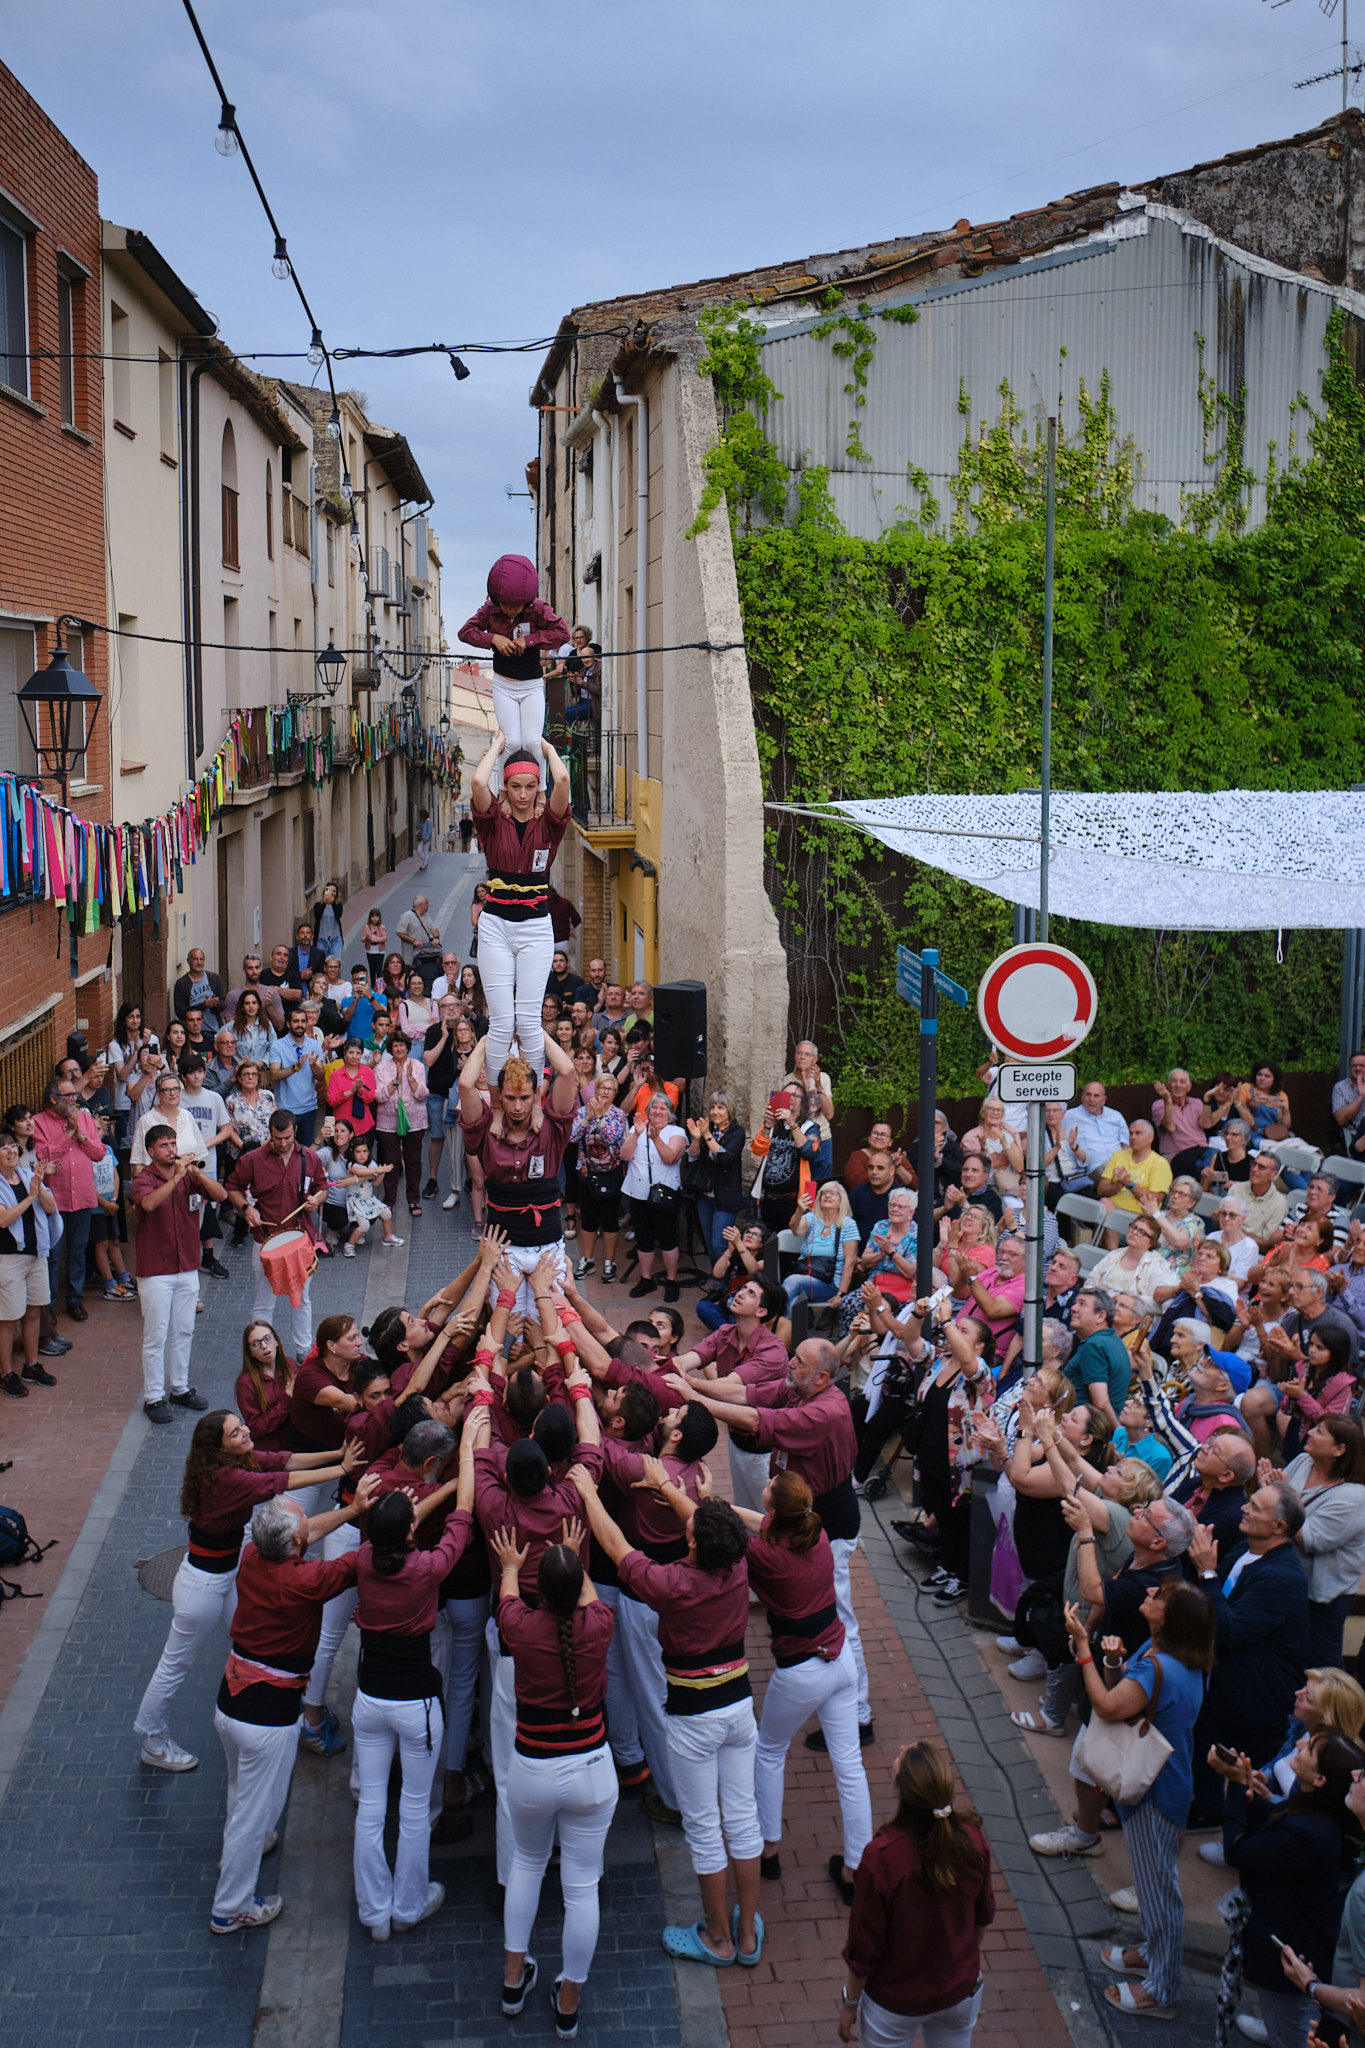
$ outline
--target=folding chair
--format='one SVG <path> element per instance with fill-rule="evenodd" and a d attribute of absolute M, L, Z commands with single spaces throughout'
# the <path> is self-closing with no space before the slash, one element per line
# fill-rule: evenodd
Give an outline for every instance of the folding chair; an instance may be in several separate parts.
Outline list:
<path fill-rule="evenodd" d="M 1084 1279 L 1108 1254 L 1102 1245 L 1092 1243 L 1074 1247 L 1074 1254 L 1078 1261 Z"/>
<path fill-rule="evenodd" d="M 1068 1192 L 1062 1195 L 1056 1205 L 1055 1213 L 1058 1218 L 1066 1217 L 1078 1224 L 1087 1224 L 1091 1226 L 1091 1242 L 1095 1242 L 1104 1228 L 1109 1227 L 1109 1213 L 1098 1199 Z"/>

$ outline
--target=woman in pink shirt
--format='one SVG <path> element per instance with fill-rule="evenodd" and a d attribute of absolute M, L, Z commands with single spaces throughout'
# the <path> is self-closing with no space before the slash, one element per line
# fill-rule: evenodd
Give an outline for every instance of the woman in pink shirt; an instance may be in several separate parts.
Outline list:
<path fill-rule="evenodd" d="M 58 1274 L 63 1243 L 67 1257 L 66 1313 L 81 1323 L 88 1317 L 81 1297 L 85 1286 L 87 1249 L 91 1220 L 98 1211 L 92 1163 L 104 1158 L 105 1143 L 91 1114 L 80 1107 L 74 1081 L 53 1081 L 44 1090 L 43 1109 L 34 1120 L 34 1140 L 38 1158 L 51 1163 L 44 1184 L 56 1201 L 64 1226 L 62 1239 L 48 1253 L 50 1299 L 55 1305 L 58 1295 Z"/>
<path fill-rule="evenodd" d="M 420 1216 L 422 1140 L 428 1126 L 428 1078 L 424 1061 L 412 1058 L 412 1041 L 398 1030 L 391 1034 L 385 1053 L 374 1067 L 379 1157 L 388 1169 L 384 1184 L 385 1200 L 391 1208 L 397 1194 L 400 1166 L 404 1176 L 410 1214 Z"/>

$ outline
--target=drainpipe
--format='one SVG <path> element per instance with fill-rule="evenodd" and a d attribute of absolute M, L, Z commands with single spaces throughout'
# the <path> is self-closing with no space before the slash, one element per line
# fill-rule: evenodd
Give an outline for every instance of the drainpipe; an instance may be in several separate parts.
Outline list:
<path fill-rule="evenodd" d="M 614 381 L 618 403 L 637 408 L 636 459 L 636 504 L 637 556 L 635 586 L 635 633 L 640 650 L 647 641 L 648 527 L 649 509 L 648 458 L 648 409 L 645 397 L 627 395 L 618 376 Z M 642 784 L 648 774 L 647 656 L 638 650 L 635 658 L 636 679 L 637 767 L 639 780 Z"/>
<path fill-rule="evenodd" d="M 188 448 L 181 451 L 188 456 L 182 502 L 184 506 L 183 539 L 186 572 L 184 601 L 188 609 L 186 661 L 186 724 L 187 780 L 192 787 L 197 774 L 197 761 L 204 744 L 202 649 L 201 479 L 200 474 L 200 379 L 211 363 L 202 361 L 189 371 L 187 359 L 181 358 L 182 411 Z"/>
<path fill-rule="evenodd" d="M 598 607 L 599 611 L 598 638 L 605 643 L 611 636 L 615 613 L 616 490 L 611 459 L 611 437 L 608 419 L 595 408 L 591 414 L 596 431 L 602 436 L 603 458 L 599 465 L 594 451 L 594 480 L 600 475 L 605 505 L 601 514 L 595 513 L 595 523 L 604 540 L 602 569 L 599 575 Z M 608 701 L 604 674 L 602 726 L 608 728 L 607 712 L 609 703 L 611 714 L 611 729 L 615 728 L 619 710 L 614 678 Z"/>

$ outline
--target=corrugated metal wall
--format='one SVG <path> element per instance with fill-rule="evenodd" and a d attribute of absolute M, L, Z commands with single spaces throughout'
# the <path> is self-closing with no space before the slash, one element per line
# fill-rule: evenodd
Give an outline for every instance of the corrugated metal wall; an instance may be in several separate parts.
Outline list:
<path fill-rule="evenodd" d="M 1107 369 L 1119 435 L 1133 435 L 1141 460 L 1137 504 L 1180 520 L 1184 492 L 1207 490 L 1216 474 L 1203 457 L 1224 444 L 1224 423 L 1206 440 L 1199 397 L 1197 333 L 1205 337 L 1205 370 L 1230 398 L 1246 386 L 1245 459 L 1260 481 L 1252 496 L 1251 521 L 1261 519 L 1270 442 L 1282 467 L 1289 453 L 1290 408 L 1298 393 L 1319 403 L 1324 334 L 1337 295 L 1356 311 L 1355 294 L 1332 294 L 1246 261 L 1181 223 L 1144 210 L 1121 218 L 1112 237 L 970 281 L 912 296 L 921 317 L 912 327 L 874 319 L 877 341 L 859 425 L 871 462 L 858 462 L 845 453 L 853 407 L 848 363 L 806 321 L 772 331 L 764 349 L 764 368 L 784 397 L 769 413 L 768 430 L 787 463 L 827 465 L 836 509 L 847 531 L 869 537 L 919 510 L 919 496 L 907 483 L 908 463 L 926 471 L 947 515 L 966 422 L 958 408 L 961 387 L 969 394 L 973 437 L 982 419 L 997 419 L 1003 379 L 1032 424 L 1056 407 L 1066 434 L 1077 429 L 1076 397 L 1081 381 L 1095 395 Z M 1296 446 L 1306 455 L 1307 417 L 1299 413 Z"/>

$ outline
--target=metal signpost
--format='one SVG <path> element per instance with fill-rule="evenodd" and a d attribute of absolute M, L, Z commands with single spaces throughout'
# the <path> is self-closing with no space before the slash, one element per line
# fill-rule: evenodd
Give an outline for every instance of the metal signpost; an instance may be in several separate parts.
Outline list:
<path fill-rule="evenodd" d="M 1094 980 L 1084 962 L 1064 948 L 1044 943 L 1017 945 L 994 961 L 979 984 L 977 1007 L 983 1030 L 1002 1056 L 998 1085 L 1002 1102 L 1027 1103 L 1025 1228 L 1026 1282 L 1024 1309 L 1024 1360 L 1027 1373 L 1041 1363 L 1041 1328 L 1045 1289 L 1043 1239 L 1044 1104 L 1053 1100 L 1068 1100 L 1075 1089 L 1076 1071 L 1064 1058 L 1084 1040 L 1095 1022 L 1097 995 Z"/>
<path fill-rule="evenodd" d="M 926 1296 L 933 1292 L 934 1236 L 932 1225 L 934 1180 L 937 1052 L 937 1000 L 940 992 L 964 1009 L 969 1003 L 968 991 L 939 969 L 937 948 L 925 948 L 919 956 L 903 945 L 897 947 L 896 985 L 898 994 L 920 1012 L 920 1040 L 916 1294 Z"/>

